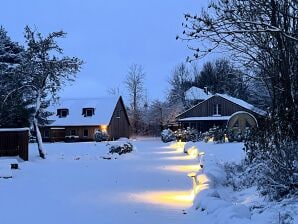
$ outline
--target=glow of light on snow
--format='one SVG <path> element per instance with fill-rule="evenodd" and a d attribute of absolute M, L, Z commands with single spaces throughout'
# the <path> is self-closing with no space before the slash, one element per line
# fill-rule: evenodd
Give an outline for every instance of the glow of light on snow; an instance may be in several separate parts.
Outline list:
<path fill-rule="evenodd" d="M 188 155 L 192 156 L 197 157 L 199 153 L 197 148 L 193 146 L 192 148 L 191 146 L 191 148 L 187 150 Z"/>
<path fill-rule="evenodd" d="M 179 151 L 183 152 L 184 147 L 186 143 L 181 141 L 180 141 L 173 143 L 170 145 L 162 148 L 168 149 L 172 149 L 181 150 Z"/>
<path fill-rule="evenodd" d="M 162 159 L 167 160 L 182 160 L 180 161 L 187 160 L 193 160 L 197 158 L 197 156 L 193 155 L 182 155 L 184 156 L 180 156 L 166 157 Z"/>
<path fill-rule="evenodd" d="M 163 170 L 177 172 L 187 173 L 192 172 L 199 172 L 197 171 L 201 170 L 201 166 L 198 164 L 194 164 L 190 165 L 172 165 L 168 166 L 158 167 L 158 169 Z"/>
<path fill-rule="evenodd" d="M 203 190 L 208 188 L 208 184 L 200 184 L 200 182 L 199 181 L 196 185 L 196 181 L 193 180 L 193 188 L 189 190 L 179 191 L 181 190 L 173 191 L 157 191 L 143 192 L 134 194 L 130 194 L 129 198 L 135 202 L 140 203 L 144 203 L 151 204 L 159 206 L 165 206 L 179 208 L 187 208 L 191 207 L 196 196 L 199 192 Z M 206 177 L 200 177 L 207 180 L 208 180 L 208 178 L 204 175 L 200 175 L 200 176 L 204 176 Z"/>

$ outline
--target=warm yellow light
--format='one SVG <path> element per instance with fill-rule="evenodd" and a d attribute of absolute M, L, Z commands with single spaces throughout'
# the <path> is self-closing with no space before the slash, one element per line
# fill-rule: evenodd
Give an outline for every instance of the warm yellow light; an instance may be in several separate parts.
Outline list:
<path fill-rule="evenodd" d="M 191 207 L 196 196 L 199 192 L 203 190 L 208 188 L 208 178 L 204 175 L 195 176 L 195 173 L 191 174 L 190 175 L 193 180 L 193 188 L 188 190 L 180 191 L 179 190 L 175 191 L 159 191 L 145 192 L 129 194 L 129 195 L 128 199 L 138 203 L 146 203 L 155 205 L 160 206 L 172 207 L 185 209 Z M 196 178 L 196 180 L 193 179 Z"/>
<path fill-rule="evenodd" d="M 179 141 L 174 143 L 173 143 L 170 145 L 162 148 L 171 149 L 177 149 L 181 150 L 182 149 L 183 150 L 186 143 L 184 142 Z"/>
<path fill-rule="evenodd" d="M 151 204 L 162 206 L 182 208 L 187 208 L 192 206 L 193 202 L 195 196 L 193 190 L 188 190 L 190 191 L 166 191 L 146 192 L 138 194 L 133 194 L 129 196 L 136 202 L 146 203 Z"/>
<path fill-rule="evenodd" d="M 212 137 L 208 139 L 208 142 L 214 142 L 214 137 Z"/>
<path fill-rule="evenodd" d="M 162 158 L 165 160 L 193 160 L 197 158 L 196 156 L 190 155 L 184 155 L 182 156 L 178 156 L 168 157 Z"/>
<path fill-rule="evenodd" d="M 197 172 L 202 169 L 201 168 L 199 164 L 195 164 L 191 165 L 174 165 L 170 166 L 158 167 L 158 169 L 169 171 L 185 173 L 193 172 Z"/>
<path fill-rule="evenodd" d="M 225 133 L 224 138 L 225 142 L 229 142 L 229 140 L 226 134 Z"/>
<path fill-rule="evenodd" d="M 187 151 L 188 155 L 192 156 L 197 157 L 199 153 L 197 148 L 193 146 L 194 147 L 189 148 Z"/>
<path fill-rule="evenodd" d="M 100 130 L 103 132 L 107 132 L 108 128 L 108 126 L 106 125 L 100 125 Z"/>

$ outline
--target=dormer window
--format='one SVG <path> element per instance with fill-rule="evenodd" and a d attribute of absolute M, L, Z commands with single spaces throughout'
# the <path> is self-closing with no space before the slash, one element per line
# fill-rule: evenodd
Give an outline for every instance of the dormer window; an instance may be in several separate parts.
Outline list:
<path fill-rule="evenodd" d="M 222 107 L 221 109 L 221 104 L 214 104 L 213 107 L 213 115 L 221 115 L 222 111 L 221 112 Z"/>
<path fill-rule="evenodd" d="M 84 115 L 84 117 L 90 117 L 94 115 L 94 108 L 83 108 L 82 115 Z"/>
<path fill-rule="evenodd" d="M 69 115 L 69 110 L 67 109 L 57 109 L 57 117 L 58 115 L 60 119 L 61 118 L 67 117 L 68 113 Z"/>

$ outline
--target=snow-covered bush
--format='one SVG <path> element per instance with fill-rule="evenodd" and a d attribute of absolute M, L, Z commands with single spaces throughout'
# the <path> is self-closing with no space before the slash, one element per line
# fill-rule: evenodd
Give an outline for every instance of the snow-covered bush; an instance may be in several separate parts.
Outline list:
<path fill-rule="evenodd" d="M 177 140 L 181 140 L 183 142 L 190 142 L 188 141 L 196 142 L 202 139 L 201 136 L 201 134 L 195 129 L 187 127 L 189 128 L 185 129 L 179 129 L 175 132 L 176 138 Z"/>
<path fill-rule="evenodd" d="M 107 141 L 109 138 L 108 134 L 105 132 L 103 132 L 99 130 L 98 129 L 95 133 L 95 140 L 96 142 Z"/>
<path fill-rule="evenodd" d="M 240 142 L 244 140 L 244 136 L 239 128 L 235 127 L 233 128 L 228 128 L 226 132 L 227 137 L 230 143 L 231 142 Z"/>
<path fill-rule="evenodd" d="M 258 182 L 258 186 L 262 194 L 266 195 L 271 199 L 279 200 L 289 195 L 294 195 L 298 196 L 298 140 L 291 129 L 286 123 L 269 121 L 267 127 L 263 126 L 258 130 L 251 131 L 246 140 L 245 145 L 245 149 L 247 156 L 247 162 L 252 166 L 258 166 L 262 171 L 262 175 L 255 176 Z"/>
<path fill-rule="evenodd" d="M 173 131 L 169 129 L 166 129 L 162 131 L 161 134 L 161 140 L 165 143 L 169 142 L 177 140 L 176 139 L 176 137 Z"/>
<path fill-rule="evenodd" d="M 212 127 L 214 128 L 210 128 L 208 132 L 203 133 L 203 138 L 205 142 L 212 141 L 216 143 L 224 143 L 225 141 L 225 130 L 222 129 L 218 127 Z"/>
<path fill-rule="evenodd" d="M 113 154 L 116 153 L 120 155 L 132 152 L 133 150 L 133 145 L 129 142 L 124 143 L 119 145 L 112 145 L 109 149 L 109 153 Z"/>

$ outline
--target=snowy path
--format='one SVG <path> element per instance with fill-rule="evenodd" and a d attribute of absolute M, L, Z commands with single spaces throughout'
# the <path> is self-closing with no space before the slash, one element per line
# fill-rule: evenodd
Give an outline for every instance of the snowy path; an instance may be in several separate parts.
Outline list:
<path fill-rule="evenodd" d="M 21 163 L 21 170 L 14 171 L 14 178 L 7 180 L 0 180 L 0 223 L 10 224 L 19 223 L 28 223 L 32 224 L 39 223 L 66 223 L 78 224 L 85 223 L 91 224 L 96 223 L 153 223 L 157 224 L 178 223 L 197 223 L 199 220 L 194 220 L 195 216 L 188 214 L 183 214 L 192 204 L 192 183 L 187 173 L 198 170 L 198 161 L 177 151 L 158 141 L 152 139 L 133 142 L 137 147 L 137 152 L 122 157 L 115 160 L 101 160 L 99 151 L 105 148 L 104 143 L 97 144 L 91 143 L 69 144 L 47 144 L 48 160 L 42 161 L 35 157 L 31 157 L 31 162 Z M 36 146 L 31 146 L 31 153 L 35 155 Z"/>

